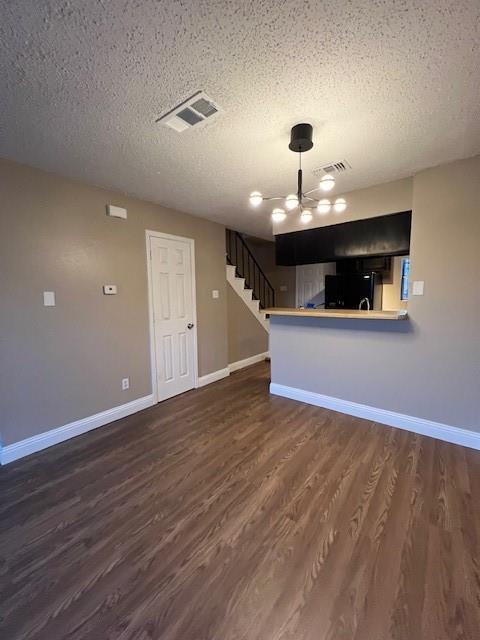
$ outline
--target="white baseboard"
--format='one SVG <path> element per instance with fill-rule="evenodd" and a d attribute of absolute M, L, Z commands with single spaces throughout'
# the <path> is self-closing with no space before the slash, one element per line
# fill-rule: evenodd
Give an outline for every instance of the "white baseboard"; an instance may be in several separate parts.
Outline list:
<path fill-rule="evenodd" d="M 198 380 L 197 387 L 202 387 L 222 379 L 229 376 L 230 373 L 242 368 L 261 361 L 269 356 L 269 352 L 264 352 L 240 361 L 229 364 L 226 368 L 218 370 L 206 375 L 199 377 Z"/>
<path fill-rule="evenodd" d="M 202 387 L 209 384 L 217 381 L 229 376 L 230 372 L 228 367 L 218 370 L 206 375 L 199 377 L 198 380 L 197 387 Z"/>
<path fill-rule="evenodd" d="M 395 412 L 336 398 L 275 383 L 270 383 L 270 393 L 354 416 L 370 420 L 448 442 L 468 447 L 473 449 L 480 450 L 480 433 Z"/>
<path fill-rule="evenodd" d="M 239 361 L 229 364 L 228 366 L 230 373 L 251 365 L 265 360 L 269 355 L 269 351 L 261 353 Z"/>
<path fill-rule="evenodd" d="M 9 445 L 3 446 L 0 451 L 0 463 L 3 465 L 54 445 L 132 414 L 149 407 L 156 403 L 152 394 L 130 402 L 50 430 Z"/>

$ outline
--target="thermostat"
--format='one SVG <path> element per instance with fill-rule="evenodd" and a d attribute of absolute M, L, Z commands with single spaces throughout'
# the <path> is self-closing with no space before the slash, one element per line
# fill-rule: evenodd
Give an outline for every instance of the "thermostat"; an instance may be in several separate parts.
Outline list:
<path fill-rule="evenodd" d="M 103 288 L 103 293 L 106 295 L 113 295 L 117 294 L 117 286 L 115 285 L 104 285 Z"/>

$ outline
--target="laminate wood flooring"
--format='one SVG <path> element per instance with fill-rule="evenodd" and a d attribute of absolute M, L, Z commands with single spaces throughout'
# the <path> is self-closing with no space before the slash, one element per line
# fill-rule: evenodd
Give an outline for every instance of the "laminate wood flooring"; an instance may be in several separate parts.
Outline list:
<path fill-rule="evenodd" d="M 445 640 L 480 638 L 480 453 L 453 445 L 268 394 L 269 366 L 263 362 L 216 383 L 188 393 L 0 469 L 0 636 L 7 640 Z"/>

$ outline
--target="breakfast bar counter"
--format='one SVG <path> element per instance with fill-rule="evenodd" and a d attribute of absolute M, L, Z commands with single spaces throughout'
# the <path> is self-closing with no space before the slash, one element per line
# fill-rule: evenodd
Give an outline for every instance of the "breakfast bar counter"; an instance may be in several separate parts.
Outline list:
<path fill-rule="evenodd" d="M 374 310 L 328 309 L 283 308 L 279 307 L 265 309 L 265 313 L 270 316 L 284 316 L 307 317 L 330 318 L 360 319 L 365 320 L 393 320 L 395 321 L 407 319 L 408 314 L 405 309 L 392 311 L 382 310 Z"/>

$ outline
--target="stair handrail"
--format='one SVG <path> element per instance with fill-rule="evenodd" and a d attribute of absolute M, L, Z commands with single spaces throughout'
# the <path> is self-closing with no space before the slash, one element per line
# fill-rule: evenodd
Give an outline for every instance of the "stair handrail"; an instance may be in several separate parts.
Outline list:
<path fill-rule="evenodd" d="M 227 259 L 231 265 L 235 266 L 236 270 L 240 277 L 245 279 L 246 286 L 252 290 L 254 295 L 259 301 L 262 308 L 272 307 L 275 306 L 275 292 L 274 288 L 242 236 L 239 232 L 230 229 L 226 229 Z M 238 242 L 242 248 L 241 259 L 241 266 L 238 258 Z M 250 266 L 253 262 L 253 282 L 252 280 Z M 256 271 L 258 274 L 258 290 L 256 287 Z M 245 269 L 245 254 L 247 257 L 247 269 Z"/>

